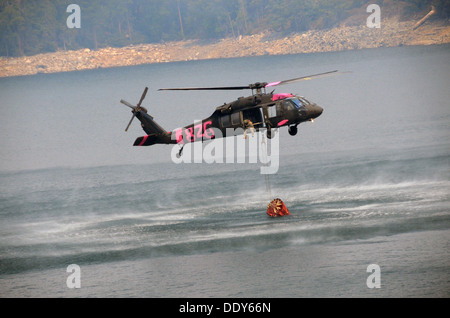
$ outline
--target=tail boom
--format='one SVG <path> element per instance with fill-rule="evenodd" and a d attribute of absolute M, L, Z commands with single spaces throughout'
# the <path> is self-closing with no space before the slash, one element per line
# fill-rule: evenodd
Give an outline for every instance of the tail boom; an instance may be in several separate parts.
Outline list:
<path fill-rule="evenodd" d="M 136 116 L 141 123 L 142 127 L 147 134 L 146 136 L 138 137 L 135 141 L 133 145 L 136 146 L 150 146 L 156 144 L 166 144 L 175 143 L 171 139 L 171 133 L 166 131 L 158 124 L 153 120 L 153 117 L 142 111 L 140 111 L 135 113 Z"/>

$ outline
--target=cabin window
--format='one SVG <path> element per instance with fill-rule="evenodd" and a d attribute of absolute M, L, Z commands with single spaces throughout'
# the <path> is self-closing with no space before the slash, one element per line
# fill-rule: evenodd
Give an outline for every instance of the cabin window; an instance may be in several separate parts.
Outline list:
<path fill-rule="evenodd" d="M 220 120 L 222 127 L 227 128 L 225 127 L 229 127 L 231 126 L 230 123 L 230 116 L 228 115 L 224 115 L 220 117 Z"/>
<path fill-rule="evenodd" d="M 241 125 L 241 117 L 240 112 L 235 112 L 237 113 L 232 113 L 231 116 L 231 121 L 232 125 Z"/>
<path fill-rule="evenodd" d="M 275 106 L 272 106 L 268 107 L 269 118 L 272 118 L 277 116 L 276 108 L 277 107 L 278 108 L 280 104 L 278 102 L 276 107 Z"/>

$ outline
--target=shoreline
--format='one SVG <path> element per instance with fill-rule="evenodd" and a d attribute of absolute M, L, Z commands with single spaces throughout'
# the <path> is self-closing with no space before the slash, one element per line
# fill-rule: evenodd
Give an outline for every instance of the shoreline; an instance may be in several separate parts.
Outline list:
<path fill-rule="evenodd" d="M 310 53 L 329 52 L 409 45 L 422 45 L 445 44 L 450 43 L 450 25 L 443 20 L 424 23 L 420 28 L 413 30 L 416 21 L 399 21 L 395 19 L 385 19 L 379 29 L 371 29 L 364 25 L 346 25 L 327 30 L 312 30 L 280 37 L 270 33 L 263 33 L 235 38 L 227 38 L 205 44 L 196 40 L 189 40 L 156 44 L 141 44 L 118 48 L 108 47 L 97 50 L 83 49 L 72 51 L 61 51 L 14 58 L 0 57 L 0 77 L 24 76 L 42 73 L 55 73 L 104 68 L 184 61 L 270 55 L 280 55 Z"/>

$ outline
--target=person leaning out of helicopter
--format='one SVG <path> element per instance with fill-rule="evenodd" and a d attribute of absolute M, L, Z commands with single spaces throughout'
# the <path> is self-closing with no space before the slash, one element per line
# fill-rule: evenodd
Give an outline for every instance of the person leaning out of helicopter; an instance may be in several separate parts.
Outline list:
<path fill-rule="evenodd" d="M 249 128 L 252 133 L 252 137 L 254 137 L 254 126 L 251 120 L 247 119 L 245 119 L 244 122 L 244 139 L 247 139 L 247 131 Z"/>

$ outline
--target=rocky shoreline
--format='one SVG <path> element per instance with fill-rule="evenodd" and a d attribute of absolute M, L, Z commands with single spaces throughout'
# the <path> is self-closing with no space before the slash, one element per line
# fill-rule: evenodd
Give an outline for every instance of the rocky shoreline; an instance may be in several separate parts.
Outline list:
<path fill-rule="evenodd" d="M 413 30 L 416 21 L 399 21 L 395 19 L 384 20 L 380 28 L 369 28 L 364 25 L 353 25 L 349 22 L 339 27 L 328 30 L 309 31 L 301 34 L 294 34 L 287 37 L 278 37 L 274 34 L 263 33 L 249 36 L 240 37 L 236 39 L 228 38 L 212 43 L 205 44 L 194 40 L 156 44 L 144 44 L 118 48 L 109 47 L 97 50 L 83 49 L 75 51 L 62 51 L 15 58 L 0 57 L 0 77 L 21 76 L 43 73 L 52 73 L 156 63 L 210 59 L 243 57 L 248 56 L 294 54 L 339 51 L 383 47 L 390 47 L 406 45 L 429 45 L 450 43 L 450 24 L 446 21 L 427 22 L 418 29 Z"/>

